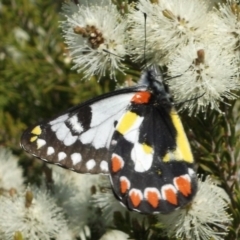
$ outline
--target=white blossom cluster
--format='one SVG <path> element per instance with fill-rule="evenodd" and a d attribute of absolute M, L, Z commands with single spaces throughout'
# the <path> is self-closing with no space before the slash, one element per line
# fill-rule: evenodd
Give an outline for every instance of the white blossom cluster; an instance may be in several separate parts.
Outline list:
<path fill-rule="evenodd" d="M 158 219 L 163 222 L 166 227 L 166 232 L 168 236 L 176 237 L 180 239 L 188 239 L 205 240 L 212 239 L 219 240 L 223 240 L 227 234 L 229 226 L 231 222 L 231 218 L 226 212 L 230 200 L 228 196 L 224 190 L 216 186 L 216 183 L 208 176 L 204 182 L 201 178 L 198 181 L 198 191 L 193 201 L 189 206 L 184 209 L 180 209 L 173 212 L 167 215 L 158 215 Z"/>
<path fill-rule="evenodd" d="M 18 166 L 18 158 L 13 155 L 10 151 L 1 147 L 0 150 L 0 208 L 0 239 L 7 240 L 17 239 L 38 240 L 73 240 L 78 239 L 85 240 L 91 237 L 90 225 L 94 226 L 95 223 L 102 223 L 103 227 L 103 234 L 102 239 L 112 239 L 111 237 L 121 240 L 126 239 L 128 235 L 120 231 L 106 231 L 111 224 L 104 224 L 109 219 L 105 219 L 98 214 L 99 206 L 93 199 L 93 194 L 107 181 L 100 176 L 82 175 L 61 169 L 53 166 L 52 171 L 53 184 L 50 190 L 45 187 L 39 188 L 36 186 L 28 186 L 24 185 L 24 181 L 22 168 Z"/>
<path fill-rule="evenodd" d="M 116 239 L 122 240 L 129 239 L 128 234 L 118 230 L 109 230 L 116 228 L 114 221 L 114 214 L 118 211 L 124 218 L 128 215 L 128 222 L 137 221 L 141 226 L 143 223 L 147 230 L 150 226 L 147 220 L 148 216 L 135 212 L 130 212 L 120 204 L 111 191 L 111 186 L 108 176 L 96 175 L 83 175 L 62 169 L 56 166 L 52 166 L 52 177 L 53 183 L 50 189 L 44 187 L 28 186 L 24 186 L 21 168 L 17 164 L 17 158 L 4 148 L 0 148 L 0 175 L 1 179 L 0 186 L 1 190 L 0 199 L 0 239 L 9 240 L 15 239 L 48 240 L 54 239 L 59 240 L 74 240 L 79 239 L 83 240 L 92 239 L 92 230 L 99 226 L 102 231 L 102 235 L 101 240 Z M 181 209 L 167 215 L 156 215 L 160 222 L 164 223 L 166 235 L 183 239 L 204 240 L 213 237 L 217 240 L 221 240 L 227 233 L 227 228 L 230 224 L 231 218 L 226 211 L 227 205 L 229 201 L 227 194 L 220 188 L 208 177 L 204 182 L 200 177 L 199 182 L 199 190 L 193 202 L 185 209 Z M 5 169 L 11 167 L 16 176 L 12 177 L 12 172 Z"/>
<path fill-rule="evenodd" d="M 94 203 L 93 196 L 106 181 L 99 176 L 85 175 L 81 175 L 73 172 L 67 171 L 57 167 L 52 166 L 52 176 L 53 184 L 49 190 L 43 184 L 41 188 L 34 186 L 25 186 L 22 169 L 18 165 L 18 158 L 13 155 L 10 151 L 0 147 L 0 190 L 0 239 L 7 240 L 20 240 L 24 239 L 29 240 L 77 240 L 75 239 L 88 240 L 91 236 L 91 232 L 90 225 L 98 224 L 102 222 L 102 228 L 103 234 L 101 239 L 117 239 L 122 240 L 127 239 L 128 235 L 120 231 L 115 230 L 107 231 L 107 227 L 111 226 L 104 223 L 108 219 L 105 219 L 98 214 L 99 210 L 99 205 Z"/>
<path fill-rule="evenodd" d="M 167 81 L 176 103 L 182 103 L 182 109 L 187 109 L 190 114 L 196 114 L 200 111 L 204 112 L 208 109 L 220 110 L 218 103 L 237 98 L 233 91 L 239 89 L 239 64 L 240 10 L 236 0 L 228 0 L 221 4 L 220 1 L 194 0 L 140 0 L 135 4 L 129 5 L 126 12 L 118 11 L 116 5 L 106 0 L 101 2 L 91 1 L 84 4 L 69 1 L 64 4 L 63 11 L 65 18 L 61 25 L 63 30 L 65 41 L 74 64 L 73 68 L 83 72 L 86 79 L 96 74 L 99 78 L 109 73 L 114 80 L 119 71 L 127 73 L 135 61 L 147 65 L 156 64 L 167 67 L 169 76 L 174 77 Z M 121 5 L 127 5 L 124 0 Z M 146 21 L 143 14 L 146 13 Z"/>

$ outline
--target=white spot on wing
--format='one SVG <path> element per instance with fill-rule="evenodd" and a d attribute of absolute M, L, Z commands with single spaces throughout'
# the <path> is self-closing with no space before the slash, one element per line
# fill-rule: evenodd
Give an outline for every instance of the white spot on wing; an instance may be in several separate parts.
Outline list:
<path fill-rule="evenodd" d="M 96 164 L 96 161 L 94 159 L 90 159 L 92 160 L 89 160 L 86 164 L 87 169 L 90 170 L 94 168 Z"/>
<path fill-rule="evenodd" d="M 133 148 L 132 149 L 131 154 L 131 158 L 134 163 L 134 170 L 138 172 L 144 172 L 148 170 L 149 170 L 152 165 L 153 159 L 153 151 L 150 153 L 146 153 L 143 149 L 143 145 L 137 142 L 138 143 L 135 143 Z"/>
<path fill-rule="evenodd" d="M 117 141 L 116 140 L 112 140 L 111 142 L 111 146 L 115 146 L 117 143 Z"/>
<path fill-rule="evenodd" d="M 78 121 L 78 117 L 76 115 L 72 116 L 69 120 L 68 118 L 68 121 L 71 125 L 73 130 L 77 133 L 80 133 L 84 130 L 82 124 Z"/>
<path fill-rule="evenodd" d="M 61 161 L 67 156 L 66 153 L 62 152 L 59 152 L 58 155 L 58 160 Z"/>
<path fill-rule="evenodd" d="M 47 151 L 47 155 L 50 155 L 54 153 L 55 152 L 54 148 L 50 146 L 51 147 L 48 147 Z"/>
<path fill-rule="evenodd" d="M 55 132 L 60 128 L 61 128 L 61 126 L 65 123 L 61 122 L 59 123 L 57 123 L 51 126 L 51 130 Z"/>
<path fill-rule="evenodd" d="M 188 168 L 188 172 L 190 176 L 196 175 L 195 171 L 191 168 Z"/>
<path fill-rule="evenodd" d="M 102 162 L 101 160 L 100 166 L 101 170 L 106 171 L 108 171 L 108 162 L 104 160 Z"/>
<path fill-rule="evenodd" d="M 73 165 L 75 165 L 80 162 L 81 162 L 82 158 L 81 154 L 79 153 L 74 153 L 72 154 L 71 155 L 71 159 L 73 163 Z"/>
<path fill-rule="evenodd" d="M 56 125 L 55 124 L 63 122 L 68 119 L 68 114 L 65 114 L 59 117 L 54 120 L 53 120 L 48 124 L 52 125 Z"/>
<path fill-rule="evenodd" d="M 57 135 L 58 140 L 63 141 L 66 137 L 67 135 L 70 131 L 68 127 L 64 124 L 62 124 L 60 128 L 58 128 L 56 132 L 56 137 Z"/>
<path fill-rule="evenodd" d="M 43 139 L 37 139 L 37 149 L 38 149 L 45 145 L 46 143 L 47 142 Z"/>
<path fill-rule="evenodd" d="M 128 141 L 132 143 L 134 143 L 138 141 L 139 132 L 139 128 L 135 128 L 137 129 L 131 129 L 133 130 L 129 131 L 125 134 L 124 133 L 124 138 Z"/>
<path fill-rule="evenodd" d="M 65 137 L 63 141 L 66 146 L 69 146 L 75 143 L 78 138 L 78 136 L 73 136 L 71 132 L 69 130 L 69 132 L 66 137 Z"/>
<path fill-rule="evenodd" d="M 82 143 L 85 144 L 91 144 L 95 136 L 96 130 L 95 128 L 92 128 L 90 129 L 82 134 L 81 134 L 79 138 Z"/>

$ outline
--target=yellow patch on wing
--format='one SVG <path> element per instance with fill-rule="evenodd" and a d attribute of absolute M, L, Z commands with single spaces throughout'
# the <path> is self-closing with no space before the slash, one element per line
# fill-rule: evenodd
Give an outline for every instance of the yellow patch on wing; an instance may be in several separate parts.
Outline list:
<path fill-rule="evenodd" d="M 172 151 L 168 151 L 167 153 L 163 158 L 163 160 L 164 162 L 168 162 L 172 160 L 185 160 L 183 157 L 183 156 L 179 150 L 178 147 L 177 149 Z"/>
<path fill-rule="evenodd" d="M 151 154 L 153 152 L 153 148 L 150 146 L 144 143 L 143 145 L 142 143 L 142 147 L 145 153 L 147 154 Z"/>
<path fill-rule="evenodd" d="M 174 151 L 170 151 L 163 157 L 163 161 L 167 161 L 166 162 L 174 159 L 175 160 L 182 160 L 191 163 L 194 161 L 190 146 L 182 124 L 178 114 L 174 111 L 171 111 L 170 115 L 174 126 L 176 130 L 177 133 L 176 138 L 176 148 Z"/>
<path fill-rule="evenodd" d="M 36 141 L 38 137 L 36 136 L 34 136 L 30 138 L 30 142 L 32 142 Z"/>
<path fill-rule="evenodd" d="M 42 131 L 39 125 L 35 127 L 31 132 L 32 134 L 39 135 L 43 132 Z"/>
<path fill-rule="evenodd" d="M 117 130 L 122 134 L 124 135 L 134 124 L 139 116 L 136 113 L 129 111 L 127 112 L 126 112 L 124 116 L 122 118 L 117 126 L 116 130 Z"/>

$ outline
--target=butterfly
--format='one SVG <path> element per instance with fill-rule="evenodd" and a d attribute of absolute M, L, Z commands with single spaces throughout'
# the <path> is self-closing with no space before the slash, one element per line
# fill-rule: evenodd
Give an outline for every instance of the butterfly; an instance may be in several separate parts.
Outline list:
<path fill-rule="evenodd" d="M 148 214 L 159 213 L 168 213 L 191 202 L 197 191 L 197 178 L 194 169 L 194 160 L 189 143 L 178 114 L 175 109 L 170 95 L 163 80 L 163 76 L 158 66 L 154 65 L 144 70 L 137 85 L 117 90 L 92 99 L 70 109 L 58 116 L 29 128 L 22 134 L 21 145 L 24 150 L 41 160 L 61 166 L 79 173 L 109 174 L 113 192 L 117 199 L 130 210 Z"/>

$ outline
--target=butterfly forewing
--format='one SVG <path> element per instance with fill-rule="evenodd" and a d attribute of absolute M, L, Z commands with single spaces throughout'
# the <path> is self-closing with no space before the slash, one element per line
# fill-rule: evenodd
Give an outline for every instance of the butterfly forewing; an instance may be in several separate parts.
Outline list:
<path fill-rule="evenodd" d="M 125 112 L 130 100 L 134 94 L 134 89 L 129 92 L 122 90 L 123 91 L 118 91 L 114 94 L 108 94 L 104 95 L 100 98 L 95 99 L 80 105 L 49 121 L 44 122 L 30 128 L 25 131 L 21 140 L 21 144 L 24 149 L 31 154 L 43 160 L 75 171 L 81 173 L 108 173 L 109 145 L 116 124 L 121 116 Z"/>

